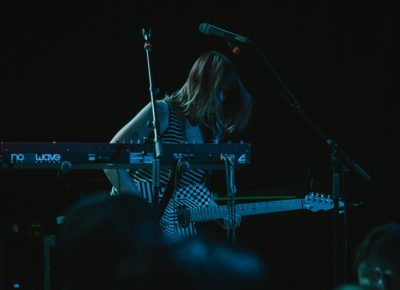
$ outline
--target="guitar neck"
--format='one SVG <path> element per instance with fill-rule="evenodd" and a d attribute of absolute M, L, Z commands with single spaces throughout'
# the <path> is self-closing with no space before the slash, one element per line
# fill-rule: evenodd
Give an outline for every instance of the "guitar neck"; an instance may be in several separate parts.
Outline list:
<path fill-rule="evenodd" d="M 303 209 L 303 199 L 292 199 L 288 200 L 284 200 L 263 202 L 235 204 L 235 212 L 241 216 L 262 214 L 298 210 Z M 227 204 L 222 206 L 215 206 L 200 208 L 194 208 L 190 209 L 190 221 L 195 222 L 207 221 L 216 219 L 227 218 L 229 210 Z"/>

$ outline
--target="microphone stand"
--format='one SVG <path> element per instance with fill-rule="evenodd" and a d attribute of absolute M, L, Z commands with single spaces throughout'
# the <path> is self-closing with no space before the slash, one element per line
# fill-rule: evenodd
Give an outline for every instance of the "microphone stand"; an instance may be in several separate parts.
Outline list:
<path fill-rule="evenodd" d="M 236 231 L 235 233 L 236 226 L 235 215 L 236 217 L 235 210 L 235 198 L 236 190 L 234 172 L 234 161 L 231 156 L 224 155 L 223 159 L 225 163 L 225 167 L 227 187 L 227 198 L 228 202 L 227 206 L 228 210 L 228 215 L 227 236 L 227 240 L 234 246 L 236 246 Z"/>
<path fill-rule="evenodd" d="M 159 198 L 161 190 L 160 183 L 160 160 L 162 157 L 162 145 L 160 141 L 159 123 L 153 88 L 152 81 L 150 63 L 150 52 L 152 46 L 150 42 L 151 34 L 151 30 L 146 31 L 143 27 L 142 31 L 142 35 L 144 39 L 144 49 L 146 54 L 147 66 L 149 82 L 149 91 L 151 100 L 152 114 L 152 124 L 154 135 L 154 147 L 155 157 L 153 162 L 152 189 L 153 189 L 152 200 L 153 207 L 158 211 L 159 205 Z"/>
<path fill-rule="evenodd" d="M 332 181 L 332 193 L 334 205 L 333 215 L 334 251 L 334 281 L 336 287 L 347 282 L 346 271 L 347 260 L 346 217 L 345 204 L 342 212 L 339 207 L 339 200 L 344 199 L 342 185 L 343 187 L 344 171 L 350 169 L 360 176 L 365 181 L 370 182 L 372 178 L 369 174 L 346 153 L 342 149 L 337 142 L 323 133 L 313 121 L 305 114 L 303 109 L 292 93 L 279 76 L 271 64 L 253 41 L 249 41 L 255 48 L 281 85 L 284 91 L 279 89 L 245 57 L 240 52 L 240 48 L 233 42 L 226 42 L 233 54 L 238 55 L 240 54 L 243 60 L 255 70 L 263 80 L 270 84 L 275 91 L 286 100 L 289 104 L 320 137 L 324 143 L 330 147 L 331 151 Z M 338 232 L 339 215 L 343 213 L 344 221 L 344 240 L 340 241 Z M 339 248 L 343 250 L 342 262 L 339 261 Z"/>

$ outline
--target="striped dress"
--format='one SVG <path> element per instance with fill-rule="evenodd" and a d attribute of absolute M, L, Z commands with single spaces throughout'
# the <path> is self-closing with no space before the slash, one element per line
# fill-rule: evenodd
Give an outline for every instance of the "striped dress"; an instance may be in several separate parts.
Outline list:
<path fill-rule="evenodd" d="M 161 225 L 163 233 L 167 236 L 176 236 L 189 237 L 197 234 L 193 223 L 188 223 L 183 225 L 178 222 L 176 212 L 176 208 L 186 207 L 190 208 L 207 207 L 211 198 L 211 194 L 205 186 L 205 177 L 206 173 L 203 169 L 185 170 L 181 175 L 176 184 L 175 190 L 171 198 L 164 211 L 164 214 L 161 220 Z M 184 120 L 173 103 L 166 99 L 169 109 L 169 122 L 167 128 L 160 138 L 163 143 L 174 143 L 172 144 L 187 143 L 186 138 Z M 135 184 L 147 202 L 152 203 L 152 170 L 136 169 L 129 172 Z M 168 169 L 164 169 L 160 171 L 160 182 L 161 190 L 159 199 L 161 199 L 164 191 L 170 179 L 172 171 Z"/>

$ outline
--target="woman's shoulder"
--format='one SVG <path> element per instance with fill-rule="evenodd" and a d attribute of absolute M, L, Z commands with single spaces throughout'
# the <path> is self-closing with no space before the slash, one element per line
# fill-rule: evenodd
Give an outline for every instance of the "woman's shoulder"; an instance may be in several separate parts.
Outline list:
<path fill-rule="evenodd" d="M 167 101 L 165 99 L 161 99 L 156 101 L 157 113 L 158 119 L 159 117 L 160 129 L 160 133 L 162 133 L 168 128 L 169 122 L 169 105 Z"/>

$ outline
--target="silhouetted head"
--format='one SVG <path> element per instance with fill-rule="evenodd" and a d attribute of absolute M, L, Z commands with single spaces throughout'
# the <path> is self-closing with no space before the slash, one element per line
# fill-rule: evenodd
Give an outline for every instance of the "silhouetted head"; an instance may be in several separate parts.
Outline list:
<path fill-rule="evenodd" d="M 375 227 L 368 233 L 359 246 L 356 252 L 354 263 L 358 278 L 360 284 L 373 287 L 377 289 L 400 289 L 400 224 L 394 223 L 390 223 Z"/>
<path fill-rule="evenodd" d="M 170 289 L 213 290 L 227 290 L 268 289 L 266 287 L 268 280 L 266 265 L 256 254 L 247 250 L 235 248 L 223 243 L 197 237 L 180 241 L 170 247 L 169 258 L 164 261 L 167 263 L 161 281 L 165 281 Z"/>
<path fill-rule="evenodd" d="M 156 216 L 151 208 L 147 205 L 143 199 L 130 195 L 106 196 L 94 195 L 79 202 L 71 207 L 66 214 L 64 222 L 61 227 L 57 243 L 58 249 L 62 282 L 68 290 L 89 289 L 131 289 L 133 284 L 144 284 L 149 279 L 160 248 L 160 234 Z"/>

